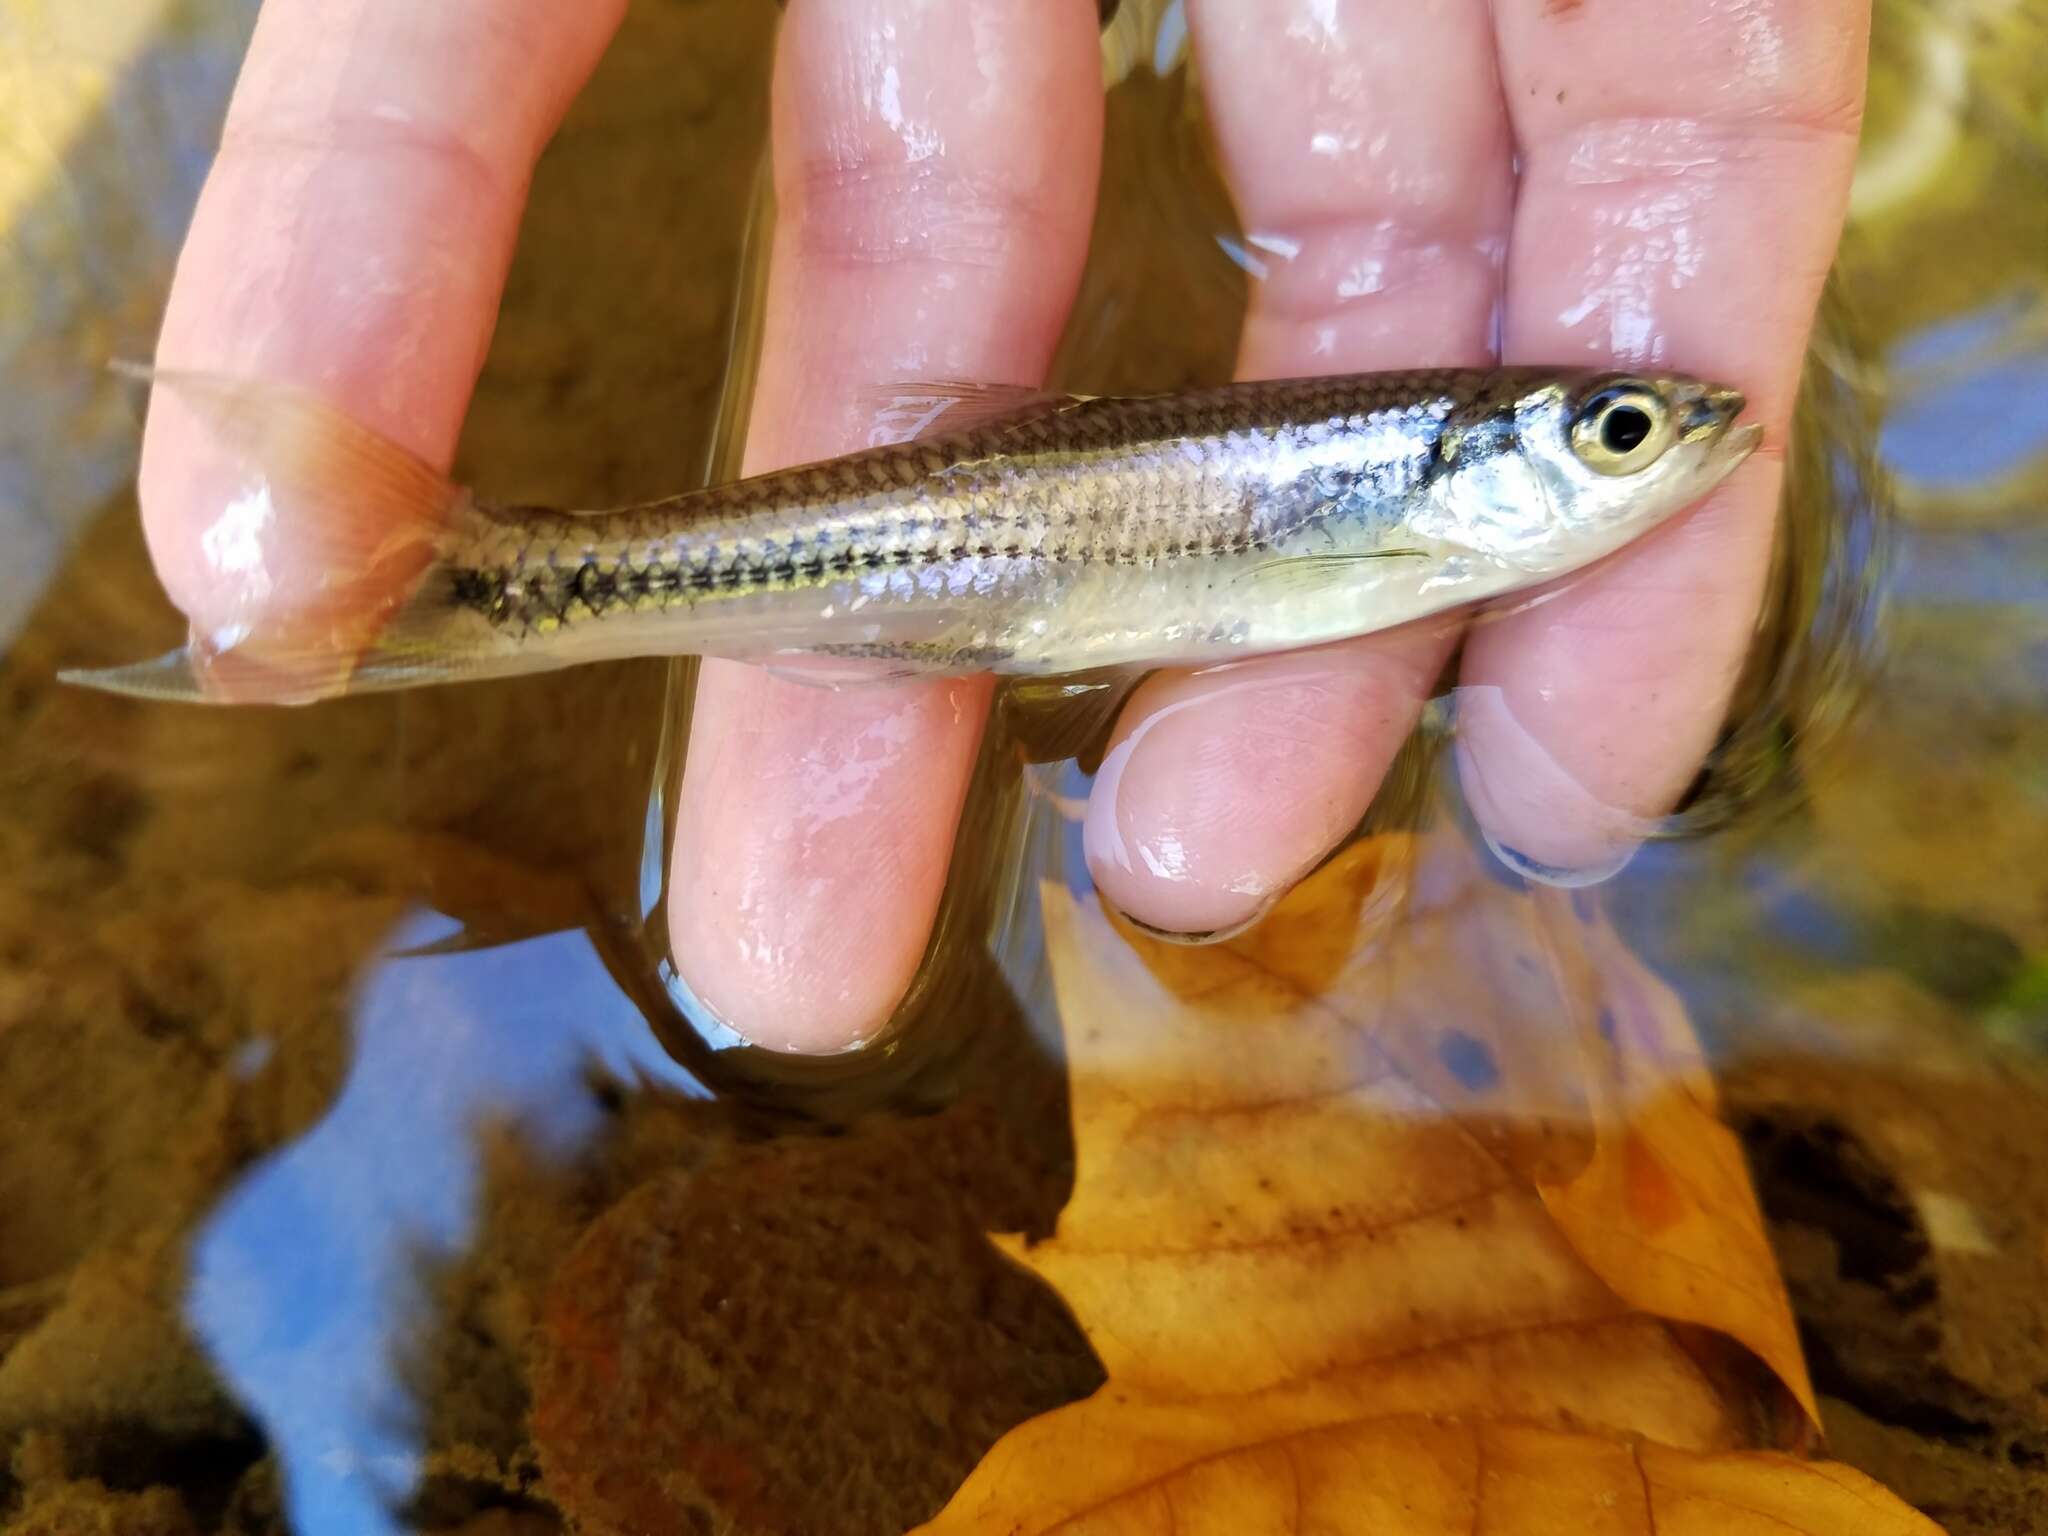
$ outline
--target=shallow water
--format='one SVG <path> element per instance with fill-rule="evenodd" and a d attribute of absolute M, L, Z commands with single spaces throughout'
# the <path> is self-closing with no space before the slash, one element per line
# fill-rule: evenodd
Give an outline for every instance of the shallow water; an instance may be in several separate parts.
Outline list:
<path fill-rule="evenodd" d="M 126 34 L 20 0 L 1 5 L 0 226 L 0 1088 L 0 1515 L 25 1532 L 89 1509 L 121 1531 L 773 1529 L 733 1489 L 770 1490 L 785 1528 L 889 1531 L 929 1517 L 1004 1430 L 1096 1388 L 1103 1368 L 1052 1291 L 996 1260 L 981 1232 L 1050 1232 L 1075 1176 L 1065 1055 L 1079 1050 L 1072 978 L 1056 997 L 1039 881 L 1087 895 L 1072 818 L 1107 717 L 1095 695 L 1008 694 L 982 758 L 933 956 L 887 1047 L 818 1063 L 735 1049 L 678 1001 L 661 963 L 664 806 L 686 743 L 688 671 L 647 664 L 279 713 L 165 711 L 58 688 L 54 670 L 153 655 L 179 636 L 144 555 L 130 492 L 139 404 L 98 363 L 144 354 L 254 6 L 136 0 Z M 1678 827 L 1590 898 L 1682 1001 L 1748 1157 L 1819 1395 L 1829 1447 L 1959 1533 L 2048 1530 L 2048 1159 L 2036 1134 L 2048 1093 L 2048 172 L 2047 21 L 2036 4 L 1881 5 L 1864 167 L 1821 338 L 1781 580 L 1728 741 Z M 457 473 L 511 499 L 592 504 L 666 492 L 731 469 L 743 422 L 771 14 L 739 0 L 639 6 L 542 167 Z M 1109 148 L 1091 263 L 1056 371 L 1074 387 L 1124 391 L 1226 377 L 1257 256 L 1237 238 L 1165 7 L 1126 0 L 1108 32 Z M 1406 752 L 1363 830 L 1422 851 L 1327 931 L 1326 1003 L 1423 950 L 1424 913 L 1452 912 L 1451 941 L 1493 956 L 1486 923 L 1537 922 L 1548 900 L 1478 846 L 1441 771 L 1442 708 Z M 1547 926 L 1530 974 L 1424 970 L 1414 1009 L 1440 1018 L 1440 1065 L 1468 1088 L 1494 1070 L 1477 1017 L 1569 1015 L 1573 941 Z M 595 1358 L 638 1376 L 645 1398 L 592 1387 Z M 1137 947 L 1164 986 L 1202 962 Z"/>

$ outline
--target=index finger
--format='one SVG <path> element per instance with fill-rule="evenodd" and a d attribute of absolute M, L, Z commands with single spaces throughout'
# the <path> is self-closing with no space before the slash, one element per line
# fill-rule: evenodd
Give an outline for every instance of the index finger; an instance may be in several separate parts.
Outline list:
<path fill-rule="evenodd" d="M 1460 770 L 1476 816 L 1494 841 L 1532 873 L 1599 870 L 1624 857 L 1634 828 L 1674 803 L 1714 740 L 1755 624 L 1769 562 L 1785 439 L 1805 343 L 1845 213 L 1861 107 L 1868 17 L 1866 0 L 1678 0 L 1650 7 L 1619 0 L 1518 0 L 1497 10 L 1503 81 L 1524 163 L 1510 256 L 1504 351 L 1506 361 L 1617 363 L 1697 373 L 1745 390 L 1767 445 L 1700 507 L 1538 605 L 1474 628 L 1462 667 Z"/>
<path fill-rule="evenodd" d="M 263 8 L 177 269 L 157 350 L 159 367 L 241 374 L 308 390 L 433 463 L 446 467 L 488 345 L 533 164 L 615 29 L 625 0 L 559 5 L 546 0 L 273 0 Z M 139 488 L 149 549 L 170 596 L 203 633 L 251 622 L 300 623 L 316 612 L 338 624 L 375 622 L 390 592 L 363 590 L 363 581 L 402 582 L 418 572 L 336 548 L 340 526 L 316 528 L 247 494 L 244 466 L 169 392 L 156 392 L 145 433 Z"/>

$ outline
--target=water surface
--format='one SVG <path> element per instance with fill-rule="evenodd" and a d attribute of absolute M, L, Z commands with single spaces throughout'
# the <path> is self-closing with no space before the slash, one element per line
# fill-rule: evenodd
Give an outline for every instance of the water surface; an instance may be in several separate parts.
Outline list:
<path fill-rule="evenodd" d="M 1057 1298 L 991 1256 L 983 1231 L 1050 1231 L 1073 1178 L 1058 1018 L 1049 996 L 1036 879 L 1085 886 L 1063 805 L 1084 793 L 1101 711 L 1022 695 L 1005 705 L 984 757 L 931 978 L 891 1051 L 811 1070 L 715 1048 L 664 988 L 657 945 L 662 794 L 678 759 L 688 671 L 643 664 L 280 713 L 165 711 L 57 688 L 54 670 L 154 654 L 179 633 L 146 563 L 130 492 L 139 404 L 98 366 L 110 354 L 144 355 L 254 6 L 225 0 L 138 4 L 126 35 L 21 0 L 0 8 L 7 136 L 0 194 L 0 1120 L 0 1516 L 43 1531 L 68 1507 L 138 1530 L 544 1532 L 654 1520 L 749 1530 L 713 1445 L 819 1529 L 891 1531 L 928 1517 L 1004 1429 L 1096 1387 L 1101 1369 Z M 2048 1159 L 2038 1134 L 2048 1094 L 2048 147 L 2037 5 L 1881 6 L 1863 179 L 1820 346 L 1791 562 L 1725 757 L 1701 789 L 1692 835 L 1654 844 L 1599 895 L 1633 947 L 1682 997 L 1746 1146 L 1819 1389 L 1831 1447 L 1961 1534 L 2048 1529 Z M 743 0 L 640 6 L 543 165 L 457 472 L 508 498 L 598 503 L 677 490 L 730 463 L 745 380 L 747 264 L 773 16 Z M 1254 260 L 1206 155 L 1172 8 L 1126 2 L 1107 35 L 1110 146 L 1092 260 L 1058 370 L 1076 388 L 1145 389 L 1226 376 Z M 673 1412 L 635 1422 L 561 1369 L 558 1266 L 572 1250 L 592 1286 L 658 1272 L 669 1309 L 621 1345 L 678 1387 Z M 1463 826 L 1424 735 L 1368 819 L 1370 832 Z M 602 1475 L 616 1446 L 681 1472 L 656 1515 L 624 1508 Z M 1534 898 L 1511 871 L 1487 864 L 1504 903 Z M 715 1329 L 677 1297 L 728 1298 Z"/>

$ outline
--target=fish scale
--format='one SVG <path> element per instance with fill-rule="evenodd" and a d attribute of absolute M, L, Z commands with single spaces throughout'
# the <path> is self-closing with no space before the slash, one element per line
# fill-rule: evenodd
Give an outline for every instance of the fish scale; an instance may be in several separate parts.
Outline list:
<path fill-rule="evenodd" d="M 1055 404 L 1040 415 L 939 440 L 887 446 L 825 466 L 808 465 L 598 518 L 511 509 L 486 514 L 492 528 L 450 562 L 463 572 L 462 597 L 506 627 L 530 629 L 565 615 L 541 569 L 591 565 L 611 573 L 639 546 L 655 554 L 651 569 L 687 567 L 703 599 L 815 587 L 849 571 L 906 559 L 955 562 L 1026 557 L 1059 564 L 1204 558 L 1273 546 L 1328 500 L 1270 484 L 1270 467 L 1305 434 L 1297 420 L 1305 411 L 1331 431 L 1365 431 L 1381 423 L 1439 420 L 1482 374 L 1410 375 L 1345 391 L 1322 381 L 1241 385 L 1186 398 L 1183 410 L 1145 399 Z M 685 588 L 658 579 L 650 596 L 670 607 Z M 578 622 L 602 622 L 603 611 L 584 608 Z M 784 548 L 816 551 L 809 559 L 780 556 Z"/>
<path fill-rule="evenodd" d="M 924 436 L 632 507 L 592 513 L 480 504 L 395 446 L 318 403 L 217 376 L 177 376 L 194 405 L 259 449 L 278 504 L 349 505 L 295 477 L 362 476 L 380 529 L 339 546 L 419 550 L 413 585 L 362 625 L 257 623 L 201 638 L 176 657 L 83 680 L 157 696 L 211 698 L 208 668 L 231 647 L 259 663 L 257 695 L 281 702 L 642 655 L 695 654 L 764 661 L 811 654 L 880 660 L 892 671 L 1054 673 L 1121 665 L 1204 664 L 1365 634 L 1541 583 L 1601 558 L 1706 492 L 1754 447 L 1756 428 L 1732 428 L 1740 396 L 1679 374 L 1646 378 L 1574 368 L 1525 367 L 1249 382 L 1154 397 L 1096 398 L 950 385 L 902 385 L 895 401 L 924 400 Z"/>

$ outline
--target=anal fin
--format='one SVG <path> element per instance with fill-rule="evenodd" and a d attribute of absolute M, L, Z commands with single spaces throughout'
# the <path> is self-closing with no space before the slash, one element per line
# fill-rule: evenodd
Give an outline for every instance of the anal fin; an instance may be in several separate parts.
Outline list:
<path fill-rule="evenodd" d="M 993 648 L 974 650 L 943 642 L 900 641 L 874 644 L 851 643 L 818 645 L 801 655 L 756 662 L 781 680 L 840 691 L 939 677 L 967 675 L 997 669 L 1010 652 Z"/>

